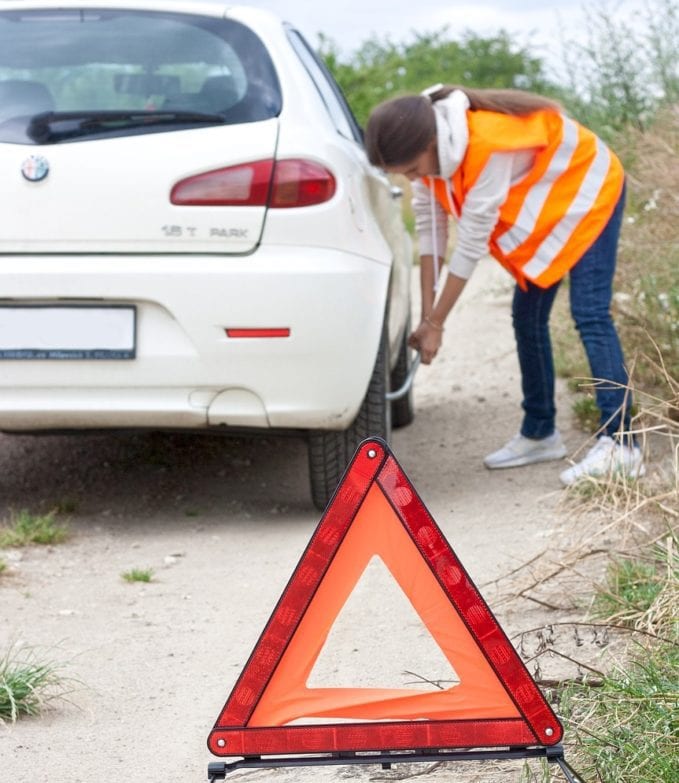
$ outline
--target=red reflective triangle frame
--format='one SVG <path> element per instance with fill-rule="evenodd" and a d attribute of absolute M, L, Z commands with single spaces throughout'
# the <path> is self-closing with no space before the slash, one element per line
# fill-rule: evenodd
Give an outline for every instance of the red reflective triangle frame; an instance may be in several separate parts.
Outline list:
<path fill-rule="evenodd" d="M 358 449 L 208 737 L 208 748 L 216 756 L 251 756 L 312 753 L 546 746 L 558 744 L 563 735 L 562 726 L 449 544 L 385 443 L 377 438 L 362 442 Z M 282 661 L 334 560 L 369 494 L 378 488 L 473 640 L 485 667 L 489 666 L 514 706 L 514 717 L 483 717 L 483 704 L 477 712 L 482 717 L 451 719 L 421 719 L 275 725 L 265 726 L 249 723 Z"/>

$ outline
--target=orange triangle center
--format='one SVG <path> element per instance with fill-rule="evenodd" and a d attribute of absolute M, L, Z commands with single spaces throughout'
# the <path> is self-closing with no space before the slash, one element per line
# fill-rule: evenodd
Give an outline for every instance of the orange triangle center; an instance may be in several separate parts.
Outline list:
<path fill-rule="evenodd" d="M 423 559 L 378 485 L 373 484 L 283 656 L 249 721 L 250 726 L 282 725 L 301 718 L 327 718 L 361 720 L 399 720 L 455 718 L 516 717 L 520 714 Z M 411 602 L 430 633 L 436 640 L 460 678 L 460 684 L 438 692 L 414 692 L 409 689 L 309 689 L 306 683 L 336 618 L 374 554 L 379 555 Z"/>

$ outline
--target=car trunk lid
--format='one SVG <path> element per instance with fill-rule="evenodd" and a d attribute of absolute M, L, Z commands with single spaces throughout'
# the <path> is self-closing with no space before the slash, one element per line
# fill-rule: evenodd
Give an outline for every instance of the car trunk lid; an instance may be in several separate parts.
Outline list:
<path fill-rule="evenodd" d="M 0 144 L 0 167 L 5 174 L 0 192 L 0 212 L 12 219 L 0 221 L 0 253 L 248 253 L 257 246 L 265 221 L 266 205 L 239 205 L 183 205 L 171 203 L 171 191 L 178 182 L 203 173 L 275 158 L 279 120 L 272 118 L 261 122 L 108 138 L 47 145 Z"/>

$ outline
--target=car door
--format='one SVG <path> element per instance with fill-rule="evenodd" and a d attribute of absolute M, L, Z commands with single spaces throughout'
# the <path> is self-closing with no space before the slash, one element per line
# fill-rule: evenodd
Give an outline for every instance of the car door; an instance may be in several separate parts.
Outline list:
<path fill-rule="evenodd" d="M 391 251 L 392 259 L 388 309 L 390 353 L 394 356 L 408 321 L 410 306 L 410 277 L 412 261 L 412 245 L 402 220 L 401 207 L 402 191 L 393 185 L 383 172 L 369 163 L 363 147 L 363 134 L 339 86 L 325 65 L 300 33 L 292 27 L 288 27 L 288 39 L 312 79 L 336 127 L 339 137 L 346 140 L 346 148 L 356 164 L 351 187 L 352 209 L 356 223 L 365 228 L 366 221 L 375 221 Z"/>

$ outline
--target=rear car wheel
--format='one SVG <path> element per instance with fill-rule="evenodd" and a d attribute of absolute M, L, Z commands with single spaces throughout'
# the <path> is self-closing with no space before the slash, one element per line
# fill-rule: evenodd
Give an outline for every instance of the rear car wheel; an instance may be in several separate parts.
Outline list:
<path fill-rule="evenodd" d="M 312 498 L 315 506 L 320 510 L 324 510 L 335 491 L 348 464 L 360 443 L 367 438 L 377 436 L 389 442 L 391 433 L 391 404 L 385 399 L 390 387 L 387 332 L 384 326 L 377 357 L 367 391 L 356 418 L 346 430 L 336 431 L 315 431 L 310 434 L 309 443 L 309 468 Z"/>

